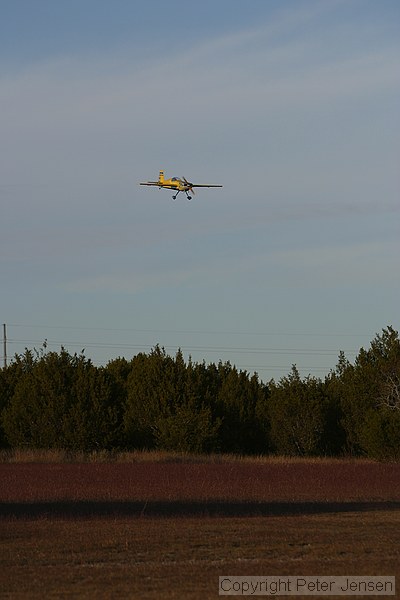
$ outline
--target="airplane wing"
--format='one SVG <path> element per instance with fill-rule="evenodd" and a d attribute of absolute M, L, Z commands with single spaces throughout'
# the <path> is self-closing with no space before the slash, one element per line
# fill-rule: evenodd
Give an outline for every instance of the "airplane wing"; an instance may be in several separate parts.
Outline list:
<path fill-rule="evenodd" d="M 175 190 L 177 189 L 177 186 L 174 186 L 158 182 L 148 182 L 146 183 L 141 183 L 138 185 L 151 186 L 155 186 L 161 188 Z"/>
<path fill-rule="evenodd" d="M 222 185 L 212 184 L 191 184 L 191 187 L 199 187 L 216 188 L 220 188 L 224 187 Z"/>

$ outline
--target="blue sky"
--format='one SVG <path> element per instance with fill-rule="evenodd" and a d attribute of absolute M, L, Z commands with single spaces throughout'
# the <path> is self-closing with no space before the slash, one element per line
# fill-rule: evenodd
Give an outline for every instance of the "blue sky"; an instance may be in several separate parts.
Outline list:
<path fill-rule="evenodd" d="M 323 377 L 334 366 L 340 349 L 351 359 L 387 324 L 399 329 L 400 283 L 399 270 L 400 242 L 399 229 L 400 3 L 389 0 L 204 1 L 199 3 L 185 1 L 72 0 L 1 0 L 0 43 L 0 188 L 1 210 L 0 265 L 1 282 L 0 322 L 7 324 L 9 356 L 47 340 L 51 349 L 84 350 L 96 364 L 150 350 L 157 342 L 173 355 L 180 346 L 186 357 L 213 362 L 228 360 L 249 372 L 257 371 L 264 381 L 286 375 L 295 363 L 303 375 L 310 373 Z M 200 190 L 190 203 L 181 194 L 174 203 L 169 191 L 139 187 L 138 182 L 154 179 L 162 167 L 168 176 L 184 176 L 192 181 L 224 184 L 222 189 Z"/>

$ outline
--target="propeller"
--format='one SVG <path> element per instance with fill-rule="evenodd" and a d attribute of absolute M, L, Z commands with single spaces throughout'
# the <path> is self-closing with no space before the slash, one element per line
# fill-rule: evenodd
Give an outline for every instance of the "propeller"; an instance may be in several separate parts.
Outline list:
<path fill-rule="evenodd" d="M 183 180 L 188 187 L 188 191 L 190 190 L 193 195 L 195 195 L 195 193 L 193 187 L 194 184 L 187 181 L 188 180 L 184 177 L 182 177 Z"/>

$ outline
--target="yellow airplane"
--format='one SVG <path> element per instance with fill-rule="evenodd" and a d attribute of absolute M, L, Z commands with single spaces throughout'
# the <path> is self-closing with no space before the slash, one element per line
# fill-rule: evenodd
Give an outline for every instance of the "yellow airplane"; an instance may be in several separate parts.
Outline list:
<path fill-rule="evenodd" d="M 184 177 L 182 178 L 174 177 L 170 179 L 164 179 L 164 171 L 160 169 L 159 173 L 159 177 L 158 181 L 152 181 L 140 183 L 140 185 L 147 186 L 154 186 L 159 187 L 159 189 L 163 188 L 170 189 L 177 192 L 171 197 L 175 200 L 180 192 L 185 192 L 188 200 L 190 200 L 193 198 L 189 194 L 189 192 L 195 193 L 193 188 L 198 187 L 205 187 L 209 188 L 216 187 L 224 187 L 221 185 L 199 184 L 194 184 L 190 182 Z"/>

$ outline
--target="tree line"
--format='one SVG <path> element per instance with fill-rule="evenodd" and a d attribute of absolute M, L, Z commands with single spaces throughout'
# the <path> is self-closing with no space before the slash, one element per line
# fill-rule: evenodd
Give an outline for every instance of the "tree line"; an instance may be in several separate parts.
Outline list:
<path fill-rule="evenodd" d="M 72 355 L 63 348 L 58 352 L 48 352 L 45 346 L 39 351 L 28 349 L 0 371 L 0 448 L 63 449 L 75 451 L 157 449 L 199 453 L 222 452 L 245 454 L 277 454 L 293 456 L 366 456 L 381 460 L 400 459 L 400 344 L 397 330 L 388 327 L 375 337 L 366 351 L 362 347 L 352 365 L 341 352 L 336 367 L 323 380 L 310 375 L 302 379 L 296 366 L 281 380 L 263 383 L 256 374 L 251 375 L 228 363 L 209 364 L 186 361 L 179 350 L 173 358 L 157 345 L 150 353 L 139 353 L 130 360 L 118 357 L 103 367 L 96 367 L 84 354 Z"/>

